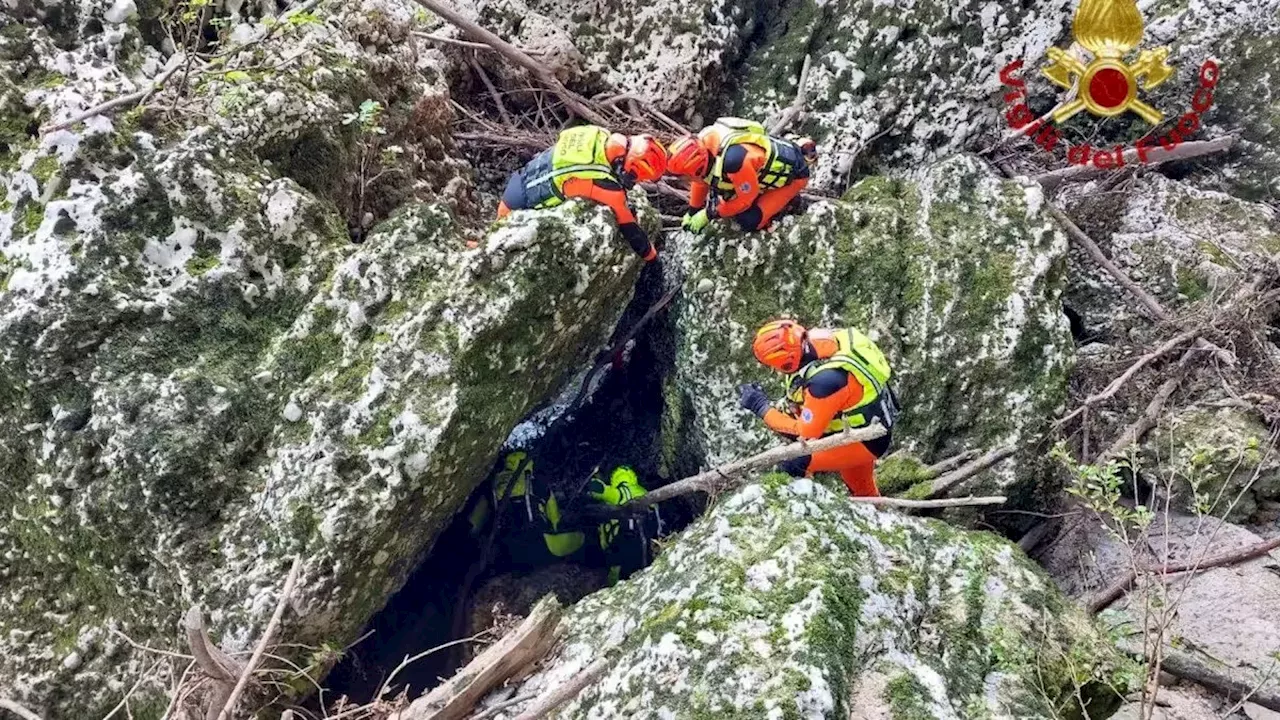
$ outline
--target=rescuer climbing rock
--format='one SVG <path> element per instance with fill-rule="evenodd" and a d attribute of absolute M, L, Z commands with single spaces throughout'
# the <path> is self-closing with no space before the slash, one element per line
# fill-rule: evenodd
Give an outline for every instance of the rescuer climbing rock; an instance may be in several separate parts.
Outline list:
<path fill-rule="evenodd" d="M 668 155 L 662 144 L 650 135 L 627 136 L 589 125 L 566 129 L 561 133 L 555 145 L 539 154 L 509 179 L 497 212 L 500 219 L 514 210 L 547 208 L 556 206 L 571 198 L 586 199 L 609 206 L 617 219 L 619 230 L 635 252 L 647 261 L 657 259 L 657 252 L 645 232 L 638 224 L 634 212 L 628 203 L 626 193 L 635 183 L 657 181 L 666 171 Z"/>
<path fill-rule="evenodd" d="M 892 371 L 882 351 L 864 334 L 853 328 L 807 330 L 795 321 L 782 319 L 766 323 L 757 332 L 753 342 L 753 354 L 763 365 L 786 375 L 787 412 L 773 408 L 763 389 L 753 384 L 739 385 L 740 405 L 762 419 L 771 430 L 788 437 L 813 439 L 864 426 L 878 419 L 890 432 L 898 411 L 890 383 Z M 800 457 L 780 464 L 780 468 L 795 477 L 828 471 L 838 471 L 851 493 L 856 496 L 879 496 L 874 476 L 875 461 L 887 451 L 891 441 L 891 432 L 881 438 Z"/>
<path fill-rule="evenodd" d="M 814 142 L 806 138 L 794 141 L 769 135 L 760 123 L 725 116 L 701 131 L 695 136 L 687 136 L 672 142 L 668 170 L 672 174 L 691 178 L 690 201 L 691 212 L 682 217 L 682 228 L 700 233 L 712 219 L 733 217 L 747 231 L 763 229 L 796 198 L 808 183 L 810 166 L 817 158 Z"/>

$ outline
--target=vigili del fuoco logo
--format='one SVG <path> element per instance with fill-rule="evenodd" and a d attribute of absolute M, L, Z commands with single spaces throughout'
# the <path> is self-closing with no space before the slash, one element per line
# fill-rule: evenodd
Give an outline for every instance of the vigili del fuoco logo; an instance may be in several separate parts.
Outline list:
<path fill-rule="evenodd" d="M 1056 126 L 1083 111 L 1105 119 L 1132 113 L 1154 127 L 1164 121 L 1165 113 L 1143 100 L 1143 94 L 1167 81 L 1176 71 L 1168 62 L 1169 48 L 1142 49 L 1131 63 L 1125 59 L 1141 44 L 1144 23 L 1135 0 L 1082 0 L 1073 18 L 1072 34 L 1076 42 L 1093 55 L 1087 63 L 1060 48 L 1050 48 L 1047 54 L 1050 61 L 1040 72 L 1053 83 L 1069 91 L 1075 88 L 1075 97 L 1061 104 L 1047 116 L 1038 119 L 1026 103 L 1026 84 L 1018 75 L 1024 64 L 1019 59 L 1001 69 L 999 78 L 1006 91 L 1003 98 L 1007 108 L 1003 114 L 1011 127 L 1032 138 L 1044 150 L 1052 153 L 1065 146 L 1068 163 L 1076 165 L 1092 164 L 1101 169 L 1124 167 L 1126 150 L 1135 150 L 1138 163 L 1148 162 L 1151 150 L 1158 146 L 1171 151 L 1199 129 L 1201 115 L 1212 107 L 1214 89 L 1219 79 L 1219 65 L 1208 59 L 1200 66 L 1197 85 L 1188 108 L 1171 130 L 1154 137 L 1148 134 L 1129 147 L 1120 144 L 1111 149 L 1095 148 L 1088 143 L 1073 145 L 1065 141 Z"/>

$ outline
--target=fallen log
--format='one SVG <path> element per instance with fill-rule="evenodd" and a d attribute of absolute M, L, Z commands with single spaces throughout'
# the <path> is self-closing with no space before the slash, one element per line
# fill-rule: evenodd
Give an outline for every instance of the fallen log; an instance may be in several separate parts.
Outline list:
<path fill-rule="evenodd" d="M 1207 141 L 1183 142 L 1170 149 L 1160 146 L 1144 148 L 1146 157 L 1141 165 L 1148 167 L 1165 162 L 1180 160 L 1226 151 L 1233 146 L 1237 138 L 1232 135 Z M 1067 182 L 1084 180 L 1110 171 L 1090 165 L 1075 165 L 1038 175 L 1034 179 L 1047 190 L 1052 190 Z M 1138 166 L 1139 155 L 1136 148 L 1131 148 L 1123 152 L 1123 164 L 1129 166 Z"/>
<path fill-rule="evenodd" d="M 1194 682 L 1227 698 L 1230 703 L 1244 700 L 1280 713 L 1280 694 L 1274 690 L 1262 687 L 1259 683 L 1239 679 L 1222 670 L 1212 668 L 1189 654 L 1165 645 L 1160 651 L 1160 669 L 1174 676 Z M 1120 647 L 1129 655 L 1142 661 L 1152 662 L 1156 661 L 1131 641 L 1120 642 Z"/>
<path fill-rule="evenodd" d="M 1139 573 L 1148 574 L 1156 573 L 1164 575 L 1191 572 L 1236 564 L 1259 558 L 1280 547 L 1280 536 L 1260 543 L 1220 554 L 1211 558 L 1172 564 L 1166 563 L 1159 566 L 1143 565 L 1139 567 L 1137 572 L 1130 570 L 1118 580 L 1089 599 L 1086 606 L 1092 614 L 1100 612 L 1118 599 L 1135 583 Z"/>
<path fill-rule="evenodd" d="M 413 0 L 418 4 L 487 45 L 513 63 L 527 70 L 544 85 L 558 96 L 576 114 L 592 123 L 607 127 L 611 124 L 605 117 L 588 106 L 586 99 L 568 89 L 547 68 L 546 64 L 537 62 L 526 53 L 477 23 L 466 18 L 440 0 Z"/>
<path fill-rule="evenodd" d="M 557 641 L 562 608 L 553 595 L 541 599 L 517 628 L 489 647 L 445 682 L 401 711 L 391 715 L 390 720 L 461 720 L 469 715 L 480 700 L 489 692 L 524 668 L 542 658 Z"/>
<path fill-rule="evenodd" d="M 624 507 L 631 509 L 641 509 L 682 495 L 698 492 L 708 493 L 727 489 L 739 484 L 741 475 L 747 472 L 806 455 L 882 437 L 886 431 L 882 425 L 876 422 L 866 427 L 850 430 L 812 441 L 798 441 L 784 446 L 776 447 L 753 456 L 725 464 L 711 470 L 688 477 L 656 489 L 628 502 Z"/>

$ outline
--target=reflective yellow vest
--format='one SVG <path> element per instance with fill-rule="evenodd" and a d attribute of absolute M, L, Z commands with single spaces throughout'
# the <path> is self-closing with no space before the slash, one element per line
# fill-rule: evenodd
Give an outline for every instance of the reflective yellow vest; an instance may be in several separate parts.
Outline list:
<path fill-rule="evenodd" d="M 772 189 L 779 188 L 787 184 L 795 174 L 799 163 L 803 163 L 803 156 L 798 147 L 788 141 L 770 137 L 762 123 L 724 116 L 715 122 L 721 138 L 720 146 L 707 182 L 718 190 L 728 192 L 735 191 L 735 185 L 725 177 L 723 166 L 726 150 L 734 144 L 752 144 L 763 148 L 767 154 L 767 160 L 758 180 L 760 186 Z"/>
<path fill-rule="evenodd" d="M 841 412 L 827 427 L 826 433 L 838 432 L 846 428 L 857 428 L 867 425 L 872 417 L 879 417 L 887 428 L 891 426 L 896 412 L 888 385 L 893 373 L 884 354 L 870 338 L 856 329 L 848 328 L 836 332 L 837 352 L 827 359 L 812 362 L 787 377 L 788 399 L 797 407 L 804 402 L 803 392 L 808 380 L 822 370 L 836 368 L 846 371 L 861 384 L 863 391 L 862 399 L 857 406 Z"/>
<path fill-rule="evenodd" d="M 610 132 L 597 126 L 588 125 L 568 129 L 561 132 L 555 145 L 537 156 L 525 168 L 526 197 L 529 207 L 540 208 L 554 207 L 564 202 L 563 184 L 574 177 L 596 180 L 617 179 L 606 155 L 606 145 Z"/>
<path fill-rule="evenodd" d="M 548 490 L 546 499 L 533 498 L 534 493 L 530 491 L 531 485 L 530 474 L 533 469 L 533 464 L 522 451 L 514 451 L 505 458 L 504 468 L 495 475 L 493 481 L 494 494 L 499 504 L 510 497 L 514 502 L 517 498 L 524 503 L 527 516 L 530 522 L 535 522 L 533 503 L 537 501 L 537 513 L 544 524 L 543 538 L 549 552 L 558 557 L 564 557 L 572 554 L 585 545 L 586 537 L 582 531 L 559 532 L 561 515 L 554 491 Z M 471 519 L 473 534 L 484 521 L 481 512 L 487 514 L 488 506 L 487 501 L 473 511 Z"/>

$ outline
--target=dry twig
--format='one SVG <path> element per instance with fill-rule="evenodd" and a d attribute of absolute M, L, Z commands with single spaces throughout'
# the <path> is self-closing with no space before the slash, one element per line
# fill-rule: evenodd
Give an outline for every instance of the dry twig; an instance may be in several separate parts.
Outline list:
<path fill-rule="evenodd" d="M 416 3 L 489 46 L 513 63 L 526 69 L 543 84 L 559 96 L 569 109 L 581 117 L 597 125 L 607 126 L 611 123 L 602 115 L 588 106 L 586 100 L 564 86 L 547 68 L 545 64 L 541 64 L 532 59 L 529 55 L 482 26 L 466 18 L 440 0 L 414 0 Z"/>
<path fill-rule="evenodd" d="M 218 715 L 218 720 L 227 720 L 231 715 L 240 696 L 243 692 L 254 669 L 260 661 L 281 621 L 290 596 L 296 583 L 303 564 L 301 556 L 295 556 L 274 612 L 259 641 L 258 645 Z"/>
<path fill-rule="evenodd" d="M 959 468 L 937 478 L 932 481 L 929 497 L 934 498 L 944 495 L 961 482 L 989 468 L 1011 456 L 1017 451 L 1018 446 L 1014 444 L 1008 444 L 988 451 L 987 453 Z"/>
<path fill-rule="evenodd" d="M 989 496 L 940 499 L 928 500 L 915 500 L 892 497 L 855 497 L 848 498 L 852 502 L 868 504 L 877 506 L 902 508 L 907 509 L 927 509 L 970 506 L 996 505 L 1005 503 L 1008 499 L 1003 496 Z"/>
<path fill-rule="evenodd" d="M 1139 573 L 1158 573 L 1164 575 L 1207 569 L 1237 564 L 1261 557 L 1280 547 L 1280 536 L 1254 545 L 1234 550 L 1206 559 L 1171 564 L 1166 562 L 1160 565 L 1145 565 L 1138 567 L 1137 571 L 1131 570 L 1114 583 L 1093 596 L 1086 605 L 1090 612 L 1096 613 L 1112 604 L 1134 584 Z"/>
<path fill-rule="evenodd" d="M 487 89 L 504 123 L 511 127 L 515 125 L 503 101 L 499 92 L 489 76 L 475 57 L 469 58 L 471 65 Z"/>
<path fill-rule="evenodd" d="M 122 107 L 131 106 L 140 102 L 163 86 L 172 76 L 178 70 L 186 66 L 185 56 L 177 56 L 178 60 L 169 59 L 170 66 L 156 77 L 151 83 L 141 90 L 118 97 L 95 106 L 64 121 L 44 126 L 41 130 L 42 135 L 70 128 L 76 124 L 99 115 L 109 114 Z"/>

